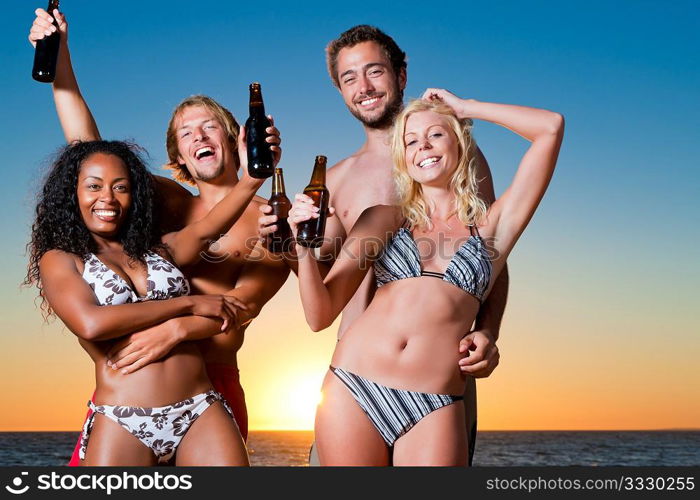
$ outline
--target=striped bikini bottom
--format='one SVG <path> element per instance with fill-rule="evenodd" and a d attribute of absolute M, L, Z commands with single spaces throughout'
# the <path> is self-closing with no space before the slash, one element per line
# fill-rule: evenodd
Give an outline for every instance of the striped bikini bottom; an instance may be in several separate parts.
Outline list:
<path fill-rule="evenodd" d="M 331 371 L 343 382 L 359 405 L 368 417 L 389 447 L 393 446 L 397 439 L 407 432 L 423 418 L 435 410 L 462 400 L 464 395 L 448 395 L 424 393 L 391 388 L 384 386 L 342 369 L 330 366 Z"/>

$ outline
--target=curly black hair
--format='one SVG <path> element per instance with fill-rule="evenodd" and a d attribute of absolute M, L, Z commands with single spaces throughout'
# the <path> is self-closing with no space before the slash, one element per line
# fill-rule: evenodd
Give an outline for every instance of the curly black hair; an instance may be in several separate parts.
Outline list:
<path fill-rule="evenodd" d="M 80 213 L 77 196 L 77 182 L 82 163 L 90 156 L 97 153 L 113 155 L 121 159 L 127 168 L 131 185 L 132 202 L 124 224 L 117 235 L 117 239 L 123 245 L 124 251 L 131 259 L 143 262 L 146 252 L 162 247 L 161 240 L 162 233 L 156 217 L 154 181 L 142 158 L 143 149 L 134 144 L 122 141 L 107 141 L 100 140 L 73 143 L 61 149 L 50 168 L 40 193 L 32 226 L 31 239 L 27 246 L 29 257 L 28 273 L 22 285 L 29 286 L 35 284 L 39 290 L 40 305 L 45 317 L 54 314 L 44 296 L 39 269 L 39 263 L 44 254 L 51 250 L 56 249 L 75 254 L 83 259 L 97 251 L 97 246 Z"/>

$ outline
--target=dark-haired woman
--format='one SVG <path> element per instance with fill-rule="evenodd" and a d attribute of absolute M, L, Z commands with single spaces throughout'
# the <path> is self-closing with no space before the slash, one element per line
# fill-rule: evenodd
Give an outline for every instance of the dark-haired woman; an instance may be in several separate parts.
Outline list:
<path fill-rule="evenodd" d="M 45 314 L 57 314 L 74 334 L 95 363 L 96 392 L 89 404 L 94 413 L 83 428 L 81 456 L 83 465 L 152 465 L 174 459 L 177 465 L 248 465 L 247 453 L 231 412 L 221 395 L 213 390 L 199 352 L 194 344 L 181 342 L 166 357 L 127 375 L 108 367 L 107 354 L 118 338 L 182 315 L 206 316 L 211 332 L 225 331 L 237 318 L 236 308 L 246 308 L 233 297 L 210 295 L 189 296 L 189 284 L 177 267 L 195 263 L 209 240 L 219 235 L 236 221 L 262 182 L 244 175 L 236 187 L 201 220 L 177 232 L 161 235 L 154 214 L 152 178 L 134 147 L 119 141 L 90 141 L 67 146 L 52 167 L 44 185 L 36 211 L 29 248 L 31 253 L 27 282 L 38 286 Z M 247 172 L 244 132 L 240 134 L 239 153 L 243 172 Z"/>

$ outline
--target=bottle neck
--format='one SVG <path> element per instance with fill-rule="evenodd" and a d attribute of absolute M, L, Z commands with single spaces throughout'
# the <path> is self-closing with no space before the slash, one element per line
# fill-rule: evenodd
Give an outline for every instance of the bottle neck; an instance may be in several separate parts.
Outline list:
<path fill-rule="evenodd" d="M 283 174 L 281 169 L 276 169 L 273 179 L 272 195 L 286 195 L 285 187 L 284 183 Z"/>
<path fill-rule="evenodd" d="M 309 185 L 312 186 L 325 186 L 326 178 L 326 161 L 317 159 L 315 163 L 311 179 Z"/>
<path fill-rule="evenodd" d="M 265 113 L 263 100 L 261 90 L 259 86 L 253 86 L 251 85 L 249 97 L 249 110 L 251 115 L 258 114 L 264 115 Z"/>
<path fill-rule="evenodd" d="M 59 9 L 60 0 L 49 0 L 47 11 L 52 17 L 53 15 L 53 9 Z"/>

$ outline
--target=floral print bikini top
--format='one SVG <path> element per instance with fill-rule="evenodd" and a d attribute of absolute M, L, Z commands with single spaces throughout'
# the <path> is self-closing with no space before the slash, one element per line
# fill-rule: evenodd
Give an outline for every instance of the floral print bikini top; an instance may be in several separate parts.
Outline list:
<path fill-rule="evenodd" d="M 100 305 L 117 305 L 148 300 L 162 300 L 190 294 L 190 287 L 188 281 L 177 267 L 154 252 L 148 252 L 145 257 L 147 269 L 147 292 L 145 296 L 139 297 L 129 284 L 120 276 L 109 268 L 94 254 L 90 253 L 85 261 L 84 270 L 82 276 L 92 289 L 96 296 Z"/>

